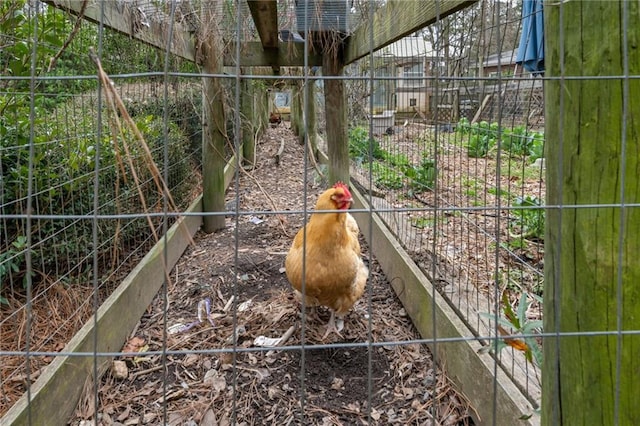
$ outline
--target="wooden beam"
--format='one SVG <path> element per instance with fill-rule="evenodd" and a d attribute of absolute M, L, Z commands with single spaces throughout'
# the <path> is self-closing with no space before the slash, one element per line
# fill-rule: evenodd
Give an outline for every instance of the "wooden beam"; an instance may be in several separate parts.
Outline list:
<path fill-rule="evenodd" d="M 247 42 L 241 44 L 240 53 L 240 66 L 243 67 L 299 67 L 305 65 L 305 52 L 303 43 L 284 42 L 279 42 L 276 49 L 272 49 L 264 50 L 261 42 Z M 236 42 L 225 43 L 226 47 L 224 54 L 224 66 L 236 66 L 237 62 L 236 46 Z M 307 61 L 308 66 L 322 66 L 322 56 L 314 52 L 310 52 Z"/>
<path fill-rule="evenodd" d="M 198 230 L 202 221 L 201 216 L 186 216 L 181 218 L 169 229 L 166 239 L 162 238 L 147 254 L 98 309 L 96 322 L 92 316 L 61 351 L 67 353 L 118 352 L 142 315 L 157 293 L 165 278 L 165 270 L 171 270 L 186 248 L 192 237 Z M 65 356 L 56 356 L 31 387 L 31 398 L 29 402 L 26 392 L 0 419 L 1 425 L 62 425 L 68 423 L 75 409 L 86 383 L 91 383 L 94 356 Z M 100 375 L 110 365 L 111 357 L 98 356 L 98 371 Z M 201 212 L 201 200 L 199 197 L 187 210 L 187 212 Z"/>
<path fill-rule="evenodd" d="M 135 39 L 163 50 L 167 48 L 169 33 L 169 14 L 166 20 L 161 21 L 151 20 L 142 16 L 139 8 L 133 3 L 117 1 L 95 1 L 87 0 L 88 3 L 82 17 L 90 22 L 98 23 L 102 20 L 106 27 L 130 36 Z M 171 53 L 196 63 L 196 49 L 193 37 L 182 25 L 176 22 L 173 26 L 173 34 L 171 46 Z M 79 16 L 85 0 L 42 0 L 47 4 L 75 15 Z M 104 17 L 102 13 L 102 7 L 104 7 Z"/>
<path fill-rule="evenodd" d="M 477 425 L 511 425 L 534 426 L 539 425 L 539 417 L 531 416 L 533 408 L 521 391 L 500 366 L 494 371 L 496 361 L 491 355 L 479 350 L 484 347 L 473 337 L 473 333 L 460 318 L 411 258 L 376 213 L 362 212 L 352 212 L 370 247 L 370 252 L 375 254 L 377 260 L 416 328 L 424 339 L 434 339 L 434 343 L 429 344 L 430 349 L 448 377 L 454 381 L 457 387 L 470 401 L 480 418 L 473 416 Z M 354 187 L 351 191 L 354 199 L 354 209 L 370 209 L 365 197 Z M 438 342 L 437 339 L 460 338 L 458 341 Z M 494 394 L 494 382 L 498 383 Z"/>
<path fill-rule="evenodd" d="M 274 49 L 278 47 L 278 30 L 277 7 L 277 0 L 247 0 L 248 5 L 255 25 L 259 35 L 263 48 L 268 49 L 272 48 Z"/>
<path fill-rule="evenodd" d="M 443 0 L 439 1 L 429 0 L 389 0 L 385 6 L 375 12 L 372 21 L 368 20 L 361 24 L 352 35 L 347 38 L 344 59 L 345 64 L 349 64 L 369 54 L 371 47 L 370 29 L 373 25 L 373 52 L 393 42 L 433 23 L 457 11 L 473 4 L 479 0 Z"/>
<path fill-rule="evenodd" d="M 264 52 L 268 54 L 273 54 L 277 52 L 279 39 L 278 38 L 277 0 L 247 0 L 250 11 L 261 41 Z M 273 74 L 280 75 L 280 65 L 272 65 Z"/>

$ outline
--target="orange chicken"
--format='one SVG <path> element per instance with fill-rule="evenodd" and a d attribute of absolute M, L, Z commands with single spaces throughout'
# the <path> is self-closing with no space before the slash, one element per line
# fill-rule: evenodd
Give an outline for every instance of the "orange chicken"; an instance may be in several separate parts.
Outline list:
<path fill-rule="evenodd" d="M 331 309 L 331 316 L 323 340 L 332 332 L 339 335 L 344 326 L 343 317 L 363 294 L 369 271 L 362 260 L 360 245 L 358 239 L 359 229 L 354 217 L 347 212 L 352 202 L 351 193 L 345 184 L 338 182 L 320 196 L 306 226 L 297 232 L 285 261 L 286 276 L 296 292 L 303 293 L 303 246 L 305 254 L 304 279 L 305 303 L 309 306 L 323 305 Z M 332 211 L 322 213 L 323 209 Z"/>
<path fill-rule="evenodd" d="M 270 114 L 269 121 L 273 126 L 274 127 L 278 125 L 282 122 L 281 114 L 276 112 L 271 112 Z"/>

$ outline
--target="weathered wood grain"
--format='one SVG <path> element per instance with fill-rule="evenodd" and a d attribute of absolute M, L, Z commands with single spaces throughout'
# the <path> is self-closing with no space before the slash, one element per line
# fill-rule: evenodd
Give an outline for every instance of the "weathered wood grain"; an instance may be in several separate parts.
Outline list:
<path fill-rule="evenodd" d="M 640 75 L 640 3 L 624 1 L 544 2 L 545 35 L 545 139 L 547 206 L 546 217 L 545 250 L 544 329 L 547 333 L 586 333 L 544 339 L 542 424 L 570 424 L 633 425 L 640 422 L 640 241 L 640 208 L 622 205 L 640 203 L 640 80 L 622 77 Z M 588 335 L 589 332 L 634 331 L 635 334 Z M 611 204 L 616 207 L 585 207 Z"/>
<path fill-rule="evenodd" d="M 471 5 L 478 0 L 443 0 L 439 1 L 429 0 L 389 0 L 386 5 L 375 12 L 372 20 L 368 20 L 359 26 L 355 31 L 346 41 L 344 61 L 347 65 L 369 54 L 372 46 L 375 51 L 432 23 L 455 12 Z M 373 40 L 371 40 L 370 30 L 373 25 Z"/>

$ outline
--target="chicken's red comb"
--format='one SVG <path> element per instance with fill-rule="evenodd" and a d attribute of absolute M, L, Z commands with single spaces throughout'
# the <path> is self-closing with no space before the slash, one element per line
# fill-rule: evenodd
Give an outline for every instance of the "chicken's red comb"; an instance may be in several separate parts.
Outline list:
<path fill-rule="evenodd" d="M 347 191 L 348 191 L 348 186 L 341 181 L 337 181 L 334 185 L 333 188 L 341 188 Z"/>

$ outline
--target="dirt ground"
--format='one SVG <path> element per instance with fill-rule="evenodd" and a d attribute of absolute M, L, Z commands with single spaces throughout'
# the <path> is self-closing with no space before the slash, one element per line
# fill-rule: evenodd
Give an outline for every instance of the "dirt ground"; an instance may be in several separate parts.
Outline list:
<path fill-rule="evenodd" d="M 269 130 L 257 146 L 259 163 L 250 175 L 242 173 L 238 188 L 232 185 L 227 198 L 227 210 L 234 211 L 237 199 L 241 211 L 252 215 L 228 215 L 226 230 L 212 234 L 197 233 L 194 247 L 189 247 L 172 272 L 166 295 L 159 294 L 144 315 L 123 351 L 160 350 L 166 346 L 168 353 L 164 362 L 161 356 L 145 356 L 121 359 L 120 367 L 127 367 L 120 377 L 114 368 L 105 374 L 98 386 L 99 406 L 95 408 L 93 387 L 88 385 L 71 424 L 86 424 L 97 415 L 100 425 L 162 424 L 165 417 L 170 425 L 279 424 L 355 425 L 360 424 L 429 424 L 460 425 L 473 424 L 471 408 L 463 395 L 456 391 L 443 370 L 438 368 L 425 345 L 401 343 L 420 338 L 363 239 L 364 258 L 370 269 L 367 292 L 346 317 L 343 338 L 333 335 L 321 340 L 330 313 L 326 308 L 308 309 L 301 315 L 299 302 L 293 297 L 283 269 L 285 256 L 293 236 L 304 221 L 301 213 L 275 215 L 274 211 L 300 210 L 304 207 L 303 150 L 285 124 Z M 312 209 L 318 194 L 325 189 L 311 177 L 308 182 L 307 208 Z M 274 157 L 284 138 L 285 146 L 280 165 L 276 167 Z M 276 347 L 260 346 L 269 339 L 281 339 Z M 381 346 L 367 346 L 369 342 L 390 342 Z M 237 351 L 233 350 L 234 328 L 237 336 Z M 209 318 L 205 312 L 205 303 L 211 308 Z"/>

